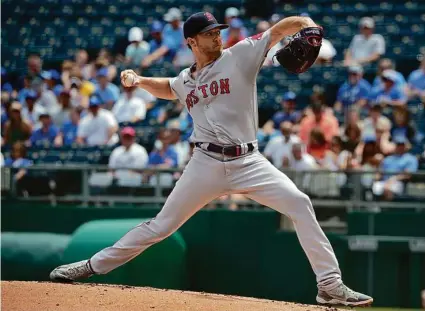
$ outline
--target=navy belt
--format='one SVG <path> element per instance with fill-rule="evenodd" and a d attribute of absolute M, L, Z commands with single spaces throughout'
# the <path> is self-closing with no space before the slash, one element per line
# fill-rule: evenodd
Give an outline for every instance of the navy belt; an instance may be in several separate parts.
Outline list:
<path fill-rule="evenodd" d="M 226 146 L 225 147 L 217 145 L 210 143 L 204 143 L 196 142 L 195 146 L 205 150 L 217 153 L 228 156 L 232 156 L 234 157 L 242 155 L 252 151 L 255 149 L 254 145 L 251 143 L 244 144 L 245 146 L 242 145 Z"/>

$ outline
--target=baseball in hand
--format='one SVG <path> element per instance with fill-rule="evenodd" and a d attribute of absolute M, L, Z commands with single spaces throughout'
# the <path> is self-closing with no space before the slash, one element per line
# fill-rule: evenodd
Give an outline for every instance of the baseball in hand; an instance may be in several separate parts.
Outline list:
<path fill-rule="evenodd" d="M 126 74 L 124 78 L 124 86 L 127 87 L 132 87 L 135 81 L 135 75 L 133 74 Z"/>

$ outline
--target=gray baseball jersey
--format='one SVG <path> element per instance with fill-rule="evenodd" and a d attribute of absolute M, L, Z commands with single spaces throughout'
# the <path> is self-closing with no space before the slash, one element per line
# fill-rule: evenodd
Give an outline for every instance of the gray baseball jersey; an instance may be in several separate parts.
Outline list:
<path fill-rule="evenodd" d="M 195 142 L 207 142 L 222 145 L 235 145 L 255 141 L 258 128 L 256 77 L 264 61 L 270 40 L 270 31 L 243 40 L 232 47 L 224 50 L 218 59 L 200 70 L 194 80 L 191 74 L 191 68 L 184 69 L 176 78 L 171 79 L 170 86 L 179 100 L 185 104 L 194 121 L 194 128 L 191 140 Z"/>
<path fill-rule="evenodd" d="M 337 260 L 330 244 L 315 218 L 313 207 L 307 195 L 303 194 L 288 177 L 276 168 L 256 150 L 239 157 L 231 157 L 195 148 L 192 157 L 158 215 L 150 221 L 136 226 L 112 246 L 100 251 L 91 258 L 91 266 L 96 273 L 102 274 L 107 273 L 135 257 L 153 244 L 160 241 L 174 232 L 197 211 L 214 199 L 227 194 L 242 193 L 247 197 L 287 215 L 293 220 L 301 244 L 314 270 L 319 288 L 326 289 L 334 288 L 342 282 Z M 244 40 L 224 51 L 218 59 L 199 71 L 195 79 L 190 75 L 190 69 L 183 70 L 178 77 L 171 79 L 170 85 L 180 101 L 185 103 L 194 121 L 193 142 L 214 143 L 220 145 L 231 145 L 255 142 L 258 124 L 257 113 L 256 76 L 263 63 L 270 40 L 270 33 L 267 32 Z"/>

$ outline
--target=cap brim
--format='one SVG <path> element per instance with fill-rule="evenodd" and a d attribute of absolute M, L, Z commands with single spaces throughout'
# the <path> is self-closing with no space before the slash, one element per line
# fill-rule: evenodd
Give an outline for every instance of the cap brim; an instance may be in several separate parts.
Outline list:
<path fill-rule="evenodd" d="M 227 24 L 220 24 L 216 23 L 218 24 L 213 24 L 206 27 L 199 32 L 200 33 L 204 33 L 210 30 L 215 29 L 220 29 L 220 30 L 229 28 L 229 25 Z"/>

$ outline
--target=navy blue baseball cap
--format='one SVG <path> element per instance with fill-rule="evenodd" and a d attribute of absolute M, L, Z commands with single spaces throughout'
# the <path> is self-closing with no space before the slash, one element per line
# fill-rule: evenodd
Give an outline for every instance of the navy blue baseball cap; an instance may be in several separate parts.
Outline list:
<path fill-rule="evenodd" d="M 203 33 L 216 28 L 221 29 L 225 29 L 230 26 L 226 24 L 221 24 L 217 22 L 216 18 L 209 12 L 200 12 L 192 15 L 186 20 L 183 27 L 184 35 L 185 39 L 192 37 L 200 33 Z"/>

